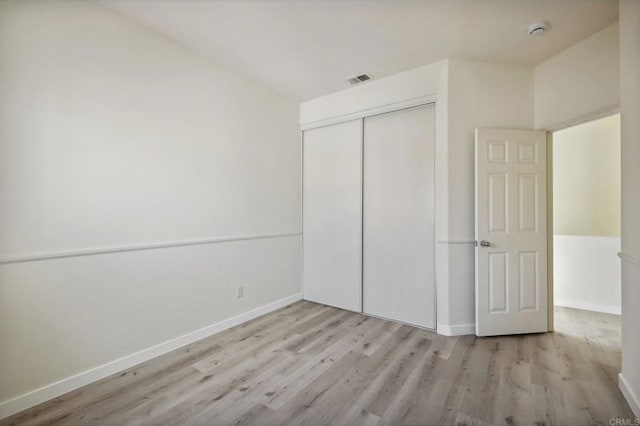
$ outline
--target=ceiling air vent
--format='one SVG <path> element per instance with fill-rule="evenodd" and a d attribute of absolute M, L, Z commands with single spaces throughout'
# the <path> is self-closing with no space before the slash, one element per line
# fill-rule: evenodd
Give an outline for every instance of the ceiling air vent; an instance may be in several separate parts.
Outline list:
<path fill-rule="evenodd" d="M 353 85 L 370 80 L 371 80 L 371 76 L 365 73 L 348 79 L 347 81 L 352 85 Z"/>

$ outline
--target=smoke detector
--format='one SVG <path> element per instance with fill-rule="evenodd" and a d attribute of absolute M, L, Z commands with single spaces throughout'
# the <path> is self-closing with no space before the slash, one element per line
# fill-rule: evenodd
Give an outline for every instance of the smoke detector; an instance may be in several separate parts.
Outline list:
<path fill-rule="evenodd" d="M 370 75 L 369 75 L 365 73 L 363 74 L 349 78 L 346 80 L 352 85 L 353 85 L 370 80 L 372 79 Z"/>
<path fill-rule="evenodd" d="M 528 30 L 528 34 L 532 36 L 539 36 L 543 34 L 548 28 L 548 24 L 546 21 L 542 21 L 533 24 L 529 26 Z"/>

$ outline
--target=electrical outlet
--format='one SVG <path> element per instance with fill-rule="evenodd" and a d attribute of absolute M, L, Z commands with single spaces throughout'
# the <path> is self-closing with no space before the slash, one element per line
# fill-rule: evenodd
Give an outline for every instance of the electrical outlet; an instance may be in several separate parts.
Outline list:
<path fill-rule="evenodd" d="M 241 287 L 237 287 L 236 292 L 236 296 L 238 299 L 243 297 L 243 286 L 239 286 Z"/>

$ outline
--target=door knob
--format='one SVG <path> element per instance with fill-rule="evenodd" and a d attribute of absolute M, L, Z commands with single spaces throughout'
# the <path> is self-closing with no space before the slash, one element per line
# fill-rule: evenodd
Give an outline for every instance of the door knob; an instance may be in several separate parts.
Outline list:
<path fill-rule="evenodd" d="M 488 241 L 483 240 L 480 242 L 480 246 L 483 247 L 490 247 L 491 245 L 492 244 Z"/>

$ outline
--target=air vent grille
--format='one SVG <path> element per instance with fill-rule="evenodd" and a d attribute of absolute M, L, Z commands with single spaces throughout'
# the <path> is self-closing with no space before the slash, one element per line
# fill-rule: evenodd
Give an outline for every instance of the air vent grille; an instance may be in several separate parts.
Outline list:
<path fill-rule="evenodd" d="M 371 80 L 371 76 L 365 73 L 348 79 L 346 80 L 352 85 L 353 85 L 370 80 Z"/>

